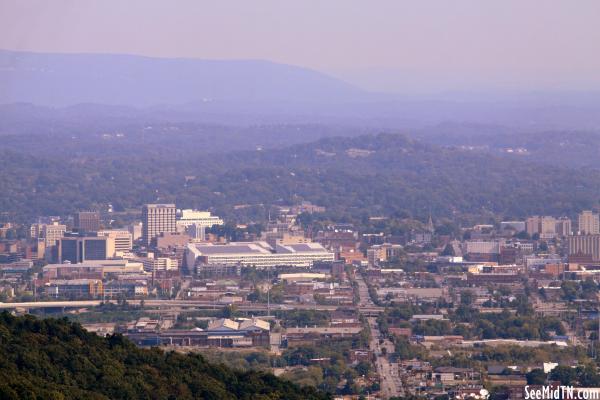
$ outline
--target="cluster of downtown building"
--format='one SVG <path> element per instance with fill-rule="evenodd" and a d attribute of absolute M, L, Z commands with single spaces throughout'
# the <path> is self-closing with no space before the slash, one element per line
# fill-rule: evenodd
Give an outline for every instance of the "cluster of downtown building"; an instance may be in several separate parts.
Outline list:
<path fill-rule="evenodd" d="M 488 239 L 485 234 L 479 233 L 492 230 L 494 227 L 490 225 L 479 225 L 475 227 L 471 240 L 466 241 L 464 252 L 470 254 L 472 260 L 489 261 L 505 261 L 513 259 L 516 254 L 526 255 L 531 254 L 536 250 L 544 249 L 545 253 L 562 253 L 570 263 L 581 264 L 591 264 L 600 262 L 600 215 L 588 209 L 578 214 L 575 225 L 571 219 L 566 217 L 557 218 L 552 216 L 532 216 L 523 221 L 501 221 L 499 232 L 505 232 L 522 233 L 516 237 Z M 543 243 L 543 247 L 538 248 L 537 244 Z"/>
<path fill-rule="evenodd" d="M 21 276 L 19 284 L 28 282 L 25 274 L 36 263 L 40 270 L 27 284 L 31 284 L 36 300 L 143 299 L 160 301 L 174 298 L 202 305 L 208 302 L 218 307 L 234 304 L 249 304 L 252 293 L 259 289 L 241 280 L 240 275 L 245 268 L 273 270 L 269 276 L 287 287 L 285 301 L 298 300 L 314 302 L 316 297 L 328 303 L 353 305 L 354 293 L 351 285 L 339 283 L 346 280 L 343 265 L 334 265 L 335 253 L 307 237 L 296 224 L 295 217 L 302 212 L 320 210 L 315 206 L 307 205 L 284 208 L 276 221 L 269 222 L 261 235 L 246 235 L 245 241 L 229 242 L 223 237 L 207 232 L 208 228 L 224 224 L 223 220 L 209 212 L 185 209 L 179 211 L 174 204 L 146 204 L 141 211 L 141 220 L 121 229 L 103 229 L 113 216 L 91 211 L 79 212 L 65 223 L 54 217 L 43 218 L 31 225 L 27 245 L 15 252 L 15 259 L 0 265 L 0 279 Z M 111 333 L 118 329 L 140 345 L 160 344 L 229 347 L 271 346 L 269 323 L 257 318 L 243 319 L 216 318 L 210 321 L 205 329 L 171 329 L 175 321 L 168 315 L 159 321 L 143 317 L 122 326 L 114 324 L 88 324 L 85 328 L 101 334 Z M 324 335 L 347 335 L 349 331 L 357 335 L 362 329 L 355 314 L 352 327 L 305 328 L 289 329 L 290 340 L 299 341 L 322 330 Z M 261 281 L 260 287 L 272 285 L 272 281 Z M 332 276 L 339 278 L 337 283 L 329 282 Z M 311 268 L 318 263 L 318 274 Z M 14 297 L 11 302 L 27 300 Z M 25 240 L 14 242 L 22 247 Z"/>
<path fill-rule="evenodd" d="M 362 235 L 367 244 L 364 254 L 358 253 L 354 259 L 366 264 L 365 274 L 367 280 L 372 282 L 381 301 L 412 302 L 433 302 L 440 298 L 450 301 L 451 288 L 459 292 L 465 290 L 475 294 L 481 304 L 488 302 L 494 296 L 490 286 L 510 287 L 514 293 L 523 293 L 523 280 L 530 280 L 530 286 L 543 291 L 556 302 L 547 302 L 552 305 L 552 310 L 539 311 L 548 315 L 559 314 L 569 307 L 560 298 L 562 283 L 566 281 L 582 282 L 587 279 L 600 280 L 600 248 L 599 215 L 591 211 L 583 211 L 577 217 L 574 223 L 567 217 L 532 216 L 522 220 L 504 221 L 494 224 L 482 224 L 462 228 L 460 233 L 455 235 L 435 234 L 432 222 L 421 231 L 408 233 L 401 236 L 378 234 Z M 411 281 L 410 274 L 402 270 L 402 265 L 417 265 L 421 263 L 436 273 L 429 273 L 429 282 Z M 435 281 L 434 288 L 426 286 Z"/>
<path fill-rule="evenodd" d="M 406 246 L 406 240 L 399 242 L 393 238 L 388 241 L 376 234 L 363 234 L 360 240 L 368 246 L 364 252 L 358 250 L 357 232 L 346 231 L 341 225 L 332 231 L 322 232 L 310 239 L 293 223 L 294 213 L 275 222 L 270 222 L 261 237 L 249 237 L 245 242 L 226 242 L 221 238 L 206 233 L 208 228 L 223 224 L 223 220 L 209 212 L 186 209 L 178 210 L 174 204 L 149 204 L 142 207 L 141 220 L 122 229 L 102 229 L 100 212 L 84 211 L 75 214 L 70 224 L 61 223 L 58 217 L 45 217 L 30 226 L 30 240 L 25 246 L 21 243 L 7 244 L 1 266 L 2 272 L 17 273 L 29 270 L 35 262 L 47 263 L 35 283 L 35 288 L 52 297 L 87 296 L 91 297 L 123 295 L 128 296 L 147 295 L 151 289 L 168 294 L 181 275 L 221 269 L 239 269 L 243 267 L 271 268 L 279 266 L 309 268 L 316 262 L 331 262 L 338 260 L 372 267 L 395 257 Z M 575 224 L 567 217 L 533 216 L 521 221 L 503 221 L 496 227 L 489 225 L 477 225 L 470 231 L 469 238 L 461 242 L 455 239 L 447 244 L 453 249 L 452 254 L 471 262 L 498 262 L 502 264 L 516 264 L 531 265 L 540 258 L 534 255 L 540 252 L 539 244 L 550 247 L 543 251 L 546 265 L 560 265 L 559 270 L 585 269 L 588 274 L 595 270 L 588 265 L 600 263 L 600 219 L 598 214 L 591 211 L 584 211 L 579 214 Z M 410 242 L 418 244 L 430 242 L 435 230 L 430 220 L 425 229 L 411 233 Z M 561 263 L 566 260 L 573 265 Z"/>
<path fill-rule="evenodd" d="M 591 342 L 591 334 L 599 330 L 588 322 L 597 317 L 598 298 L 576 298 L 577 307 L 563 296 L 562 284 L 598 279 L 600 272 L 600 219 L 597 213 L 583 210 L 574 220 L 564 217 L 534 216 L 518 221 L 505 221 L 459 228 L 447 234 L 430 220 L 426 223 L 411 221 L 411 228 L 398 232 L 370 230 L 361 231 L 351 224 L 330 223 L 306 233 L 296 224 L 297 213 L 316 211 L 308 208 L 282 210 L 261 235 L 245 232 L 244 241 L 230 242 L 207 232 L 207 228 L 224 222 L 206 211 L 177 210 L 174 204 L 151 204 L 143 207 L 141 221 L 121 230 L 102 230 L 97 213 L 78 213 L 70 226 L 50 219 L 31 225 L 31 249 L 21 251 L 34 261 L 38 256 L 49 261 L 34 280 L 40 293 L 49 297 L 96 298 L 122 296 L 147 299 L 145 307 L 182 309 L 190 306 L 218 312 L 223 305 L 235 304 L 247 317 L 218 318 L 223 314 L 213 315 L 202 329 L 192 325 L 199 317 L 190 312 L 179 319 L 161 313 L 161 319 L 146 316 L 129 322 L 123 327 L 98 323 L 85 326 L 88 330 L 107 334 L 119 328 L 139 345 L 239 347 L 269 347 L 276 353 L 313 343 L 317 349 L 325 342 L 351 340 L 358 344 L 365 327 L 359 315 L 376 316 L 394 304 L 410 303 L 423 309 L 406 319 L 390 318 L 382 337 L 401 337 L 413 346 L 432 352 L 478 351 L 487 346 L 513 346 L 532 347 L 555 346 L 562 349 Z M 401 379 L 408 394 L 415 388 L 434 397 L 443 388 L 469 393 L 482 389 L 484 381 L 521 390 L 528 371 L 539 367 L 548 372 L 558 364 L 550 357 L 546 360 L 523 361 L 506 376 L 506 372 L 515 363 L 472 368 L 457 368 L 450 362 L 435 366 L 426 361 L 405 359 L 390 363 L 394 379 Z M 527 292 L 535 316 L 571 317 L 581 329 L 561 333 L 549 328 L 541 338 L 473 336 L 469 322 L 454 322 L 451 317 L 466 297 L 481 315 L 514 313 L 516 300 Z M 326 311 L 330 317 L 316 325 L 294 325 L 286 310 L 300 309 L 313 310 Z M 372 360 L 376 352 L 372 345 L 356 344 L 344 356 L 347 364 Z M 427 325 L 446 324 L 452 329 L 438 333 L 422 333 Z M 239 270 L 253 273 L 253 267 L 270 271 L 253 279 Z M 176 298 L 176 305 L 167 306 L 160 297 Z M 9 264 L 16 271 L 17 263 L 32 263 L 24 257 Z M 310 363 L 328 363 L 317 355 Z M 172 289 L 185 282 L 176 296 Z M 279 327 L 272 331 L 267 317 Z"/>
<path fill-rule="evenodd" d="M 134 223 L 123 229 L 102 229 L 101 213 L 94 211 L 83 211 L 75 214 L 69 224 L 63 223 L 56 217 L 46 217 L 31 225 L 29 232 L 30 239 L 25 245 L 21 240 L 8 249 L 14 255 L 3 260 L 1 272 L 18 274 L 30 270 L 34 264 L 44 265 L 32 288 L 37 297 L 70 298 L 113 298 L 117 296 L 134 297 L 145 296 L 151 293 L 169 295 L 183 275 L 208 270 L 239 269 L 245 267 L 270 268 L 279 266 L 294 267 L 310 267 L 316 261 L 334 261 L 334 254 L 319 244 L 305 238 L 302 232 L 291 232 L 285 227 L 272 224 L 270 232 L 246 242 L 227 242 L 221 237 L 205 234 L 208 228 L 223 224 L 223 220 L 207 211 L 186 209 L 178 210 L 174 204 L 148 204 L 143 206 L 141 213 L 141 222 Z"/>

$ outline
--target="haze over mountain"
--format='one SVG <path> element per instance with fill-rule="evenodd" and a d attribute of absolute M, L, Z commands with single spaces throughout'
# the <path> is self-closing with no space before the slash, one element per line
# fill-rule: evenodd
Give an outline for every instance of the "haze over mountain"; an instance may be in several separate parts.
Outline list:
<path fill-rule="evenodd" d="M 600 92 L 528 92 L 522 93 L 448 92 L 429 97 L 404 95 L 400 93 L 373 93 L 311 69 L 259 60 L 210 60 L 175 58 L 171 59 L 109 54 L 62 54 L 0 51 L 0 104 L 29 103 L 42 107 L 35 108 L 21 104 L 0 107 L 0 116 L 4 122 L 15 126 L 30 125 L 33 118 L 42 126 L 54 121 L 88 120 L 109 122 L 118 125 L 124 122 L 189 121 L 235 125 L 287 123 L 315 123 L 351 126 L 367 126 L 379 129 L 397 128 L 412 129 L 448 122 L 502 125 L 511 129 L 534 131 L 554 129 L 600 129 Z"/>
<path fill-rule="evenodd" d="M 195 102 L 234 101 L 252 102 L 257 101 L 308 101 L 313 102 L 340 101 L 367 96 L 365 92 L 349 84 L 309 69 L 259 60 L 206 60 L 177 58 L 173 59 L 109 54 L 55 54 L 6 51 L 2 50 L 0 54 L 0 87 L 4 88 L 0 93 L 0 103 L 25 102 L 50 106 L 63 106 L 81 103 L 96 103 L 112 105 L 149 106 L 160 104 L 182 104 Z"/>

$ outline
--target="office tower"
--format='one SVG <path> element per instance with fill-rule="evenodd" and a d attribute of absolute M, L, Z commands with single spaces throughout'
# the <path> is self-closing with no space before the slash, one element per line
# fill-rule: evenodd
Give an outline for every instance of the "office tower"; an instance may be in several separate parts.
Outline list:
<path fill-rule="evenodd" d="M 581 212 L 578 217 L 578 229 L 580 234 L 600 234 L 600 220 L 599 215 L 592 212 L 592 211 L 587 210 Z"/>
<path fill-rule="evenodd" d="M 45 241 L 43 238 L 39 238 L 37 239 L 36 240 L 36 258 L 39 259 L 44 259 L 46 256 L 46 246 Z"/>
<path fill-rule="evenodd" d="M 127 230 L 103 230 L 97 232 L 97 236 L 102 237 L 109 237 L 113 239 L 115 243 L 115 255 L 120 256 L 131 251 L 132 250 L 133 240 L 132 234 Z"/>
<path fill-rule="evenodd" d="M 543 216 L 540 220 L 540 237 L 543 239 L 550 239 L 556 237 L 556 231 L 557 221 L 554 217 L 548 216 Z"/>
<path fill-rule="evenodd" d="M 60 239 L 58 249 L 58 262 L 61 263 L 68 261 L 72 263 L 80 263 L 89 260 L 103 260 L 111 258 L 115 256 L 115 245 L 114 238 L 106 237 L 89 236 L 87 237 L 65 237 Z"/>
<path fill-rule="evenodd" d="M 55 246 L 58 240 L 63 237 L 66 231 L 66 226 L 58 223 L 54 223 L 49 225 L 44 225 L 42 229 L 42 234 L 45 239 L 46 246 Z"/>
<path fill-rule="evenodd" d="M 74 219 L 74 227 L 77 231 L 82 232 L 97 232 L 100 228 L 100 216 L 98 212 L 94 211 L 80 211 L 75 214 Z"/>
<path fill-rule="evenodd" d="M 132 236 L 133 241 L 137 241 L 138 239 L 142 238 L 142 234 L 143 226 L 142 222 L 135 222 L 129 225 L 128 225 L 127 229 Z"/>
<path fill-rule="evenodd" d="M 572 233 L 572 224 L 571 219 L 570 219 L 566 217 L 562 217 L 557 220 L 556 229 L 557 235 L 560 237 L 566 237 L 571 235 Z"/>
<path fill-rule="evenodd" d="M 193 223 L 195 224 L 187 225 L 185 228 L 185 232 L 190 238 L 204 241 L 206 237 L 206 228 L 203 224 Z M 178 227 L 180 229 L 179 224 Z"/>
<path fill-rule="evenodd" d="M 47 247 L 55 246 L 58 240 L 63 237 L 66 231 L 66 226 L 57 222 L 50 223 L 52 224 L 39 223 L 33 224 L 30 229 L 30 235 L 32 239 L 44 239 L 44 245 Z"/>
<path fill-rule="evenodd" d="M 529 235 L 532 236 L 535 234 L 539 234 L 541 229 L 541 217 L 537 216 L 533 216 L 526 219 L 526 230 Z"/>
<path fill-rule="evenodd" d="M 143 206 L 142 213 L 142 217 L 143 229 L 142 233 L 143 241 L 146 245 L 150 245 L 151 241 L 158 235 L 164 232 L 169 232 L 173 233 L 177 231 L 176 222 L 176 208 L 174 204 L 148 204 Z"/>
<path fill-rule="evenodd" d="M 527 233 L 531 236 L 539 234 L 541 238 L 546 239 L 554 238 L 556 235 L 557 221 L 554 217 L 548 216 L 533 216 L 526 219 L 525 225 Z"/>

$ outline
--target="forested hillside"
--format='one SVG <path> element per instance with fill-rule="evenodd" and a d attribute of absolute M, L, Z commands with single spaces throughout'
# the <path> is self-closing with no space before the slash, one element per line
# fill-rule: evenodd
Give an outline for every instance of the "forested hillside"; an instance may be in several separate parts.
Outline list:
<path fill-rule="evenodd" d="M 118 209 L 141 206 L 144 202 L 173 201 L 180 207 L 213 208 L 224 216 L 231 215 L 235 209 L 254 210 L 253 218 L 266 217 L 268 205 L 293 203 L 304 199 L 327 207 L 331 216 L 337 219 L 360 218 L 370 215 L 426 217 L 430 211 L 436 216 L 502 216 L 509 218 L 538 214 L 569 215 L 598 204 L 600 189 L 600 171 L 543 165 L 519 159 L 426 144 L 400 135 L 381 134 L 346 138 L 327 138 L 311 143 L 280 149 L 212 154 L 194 154 L 193 145 L 186 152 L 172 152 L 167 145 L 157 153 L 155 145 L 146 147 L 140 142 L 137 153 L 70 157 L 59 150 L 53 156 L 32 156 L 13 151 L 0 152 L 0 210 L 12 215 L 31 218 L 40 215 L 65 215 L 77 210 L 112 204 Z"/>
<path fill-rule="evenodd" d="M 439 126 L 416 134 L 423 140 L 437 145 L 458 147 L 476 152 L 484 152 L 548 165 L 581 168 L 600 168 L 600 160 L 598 156 L 600 149 L 600 131 L 596 130 L 584 131 L 559 131 L 523 132 L 515 133 L 507 128 L 481 125 L 471 125 L 449 124 L 444 126 Z"/>
<path fill-rule="evenodd" d="M 0 399 L 215 399 L 296 399 L 300 400 L 327 399 L 327 395 L 310 388 L 302 388 L 268 374 L 259 372 L 237 372 L 222 366 L 209 364 L 199 355 L 185 355 L 174 353 L 165 353 L 157 349 L 147 350 L 138 348 L 120 335 L 103 338 L 87 332 L 79 325 L 63 320 L 38 320 L 31 316 L 15 317 L 3 312 L 0 316 Z"/>

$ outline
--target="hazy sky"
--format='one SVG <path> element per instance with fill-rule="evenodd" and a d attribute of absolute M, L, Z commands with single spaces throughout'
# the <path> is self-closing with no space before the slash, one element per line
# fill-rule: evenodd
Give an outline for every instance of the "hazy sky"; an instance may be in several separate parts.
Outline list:
<path fill-rule="evenodd" d="M 0 48 L 32 51 L 126 53 L 152 56 L 233 59 L 263 59 L 309 67 L 336 75 L 368 88 L 405 91 L 542 88 L 600 89 L 600 0 L 380 0 L 361 1 L 347 0 L 258 0 L 165 1 L 145 0 L 51 0 L 0 0 Z"/>

